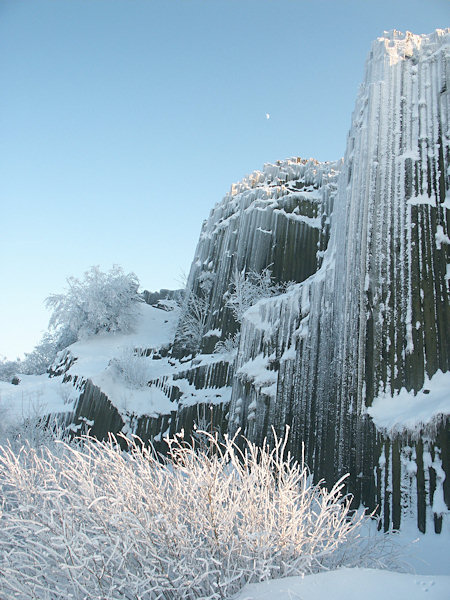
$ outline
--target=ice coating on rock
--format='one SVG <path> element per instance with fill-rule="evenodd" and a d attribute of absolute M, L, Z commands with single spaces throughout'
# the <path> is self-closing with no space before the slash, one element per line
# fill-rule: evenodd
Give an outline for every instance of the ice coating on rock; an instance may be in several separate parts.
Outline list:
<path fill-rule="evenodd" d="M 268 368 L 278 372 L 276 395 L 271 395 L 238 380 L 234 385 L 230 416 L 232 430 L 241 427 L 247 437 L 261 442 L 273 426 L 280 433 L 287 422 L 291 427 L 291 449 L 298 454 L 300 443 L 305 442 L 307 461 L 315 476 L 334 482 L 343 472 L 350 472 L 350 487 L 358 500 L 369 506 L 382 505 L 386 523 L 400 524 L 401 443 L 386 441 L 391 453 L 383 475 L 389 483 L 383 488 L 381 471 L 377 469 L 381 440 L 365 409 L 376 395 L 402 389 L 420 391 L 427 376 L 450 370 L 448 272 L 448 198 L 449 178 L 448 115 L 449 111 L 448 72 L 449 30 L 439 30 L 428 36 L 391 32 L 374 42 L 366 66 L 366 76 L 357 99 L 333 212 L 330 242 L 320 270 L 283 297 L 261 301 L 244 320 L 236 370 L 256 355 L 271 356 Z M 450 504 L 447 415 L 443 415 L 440 429 L 425 433 L 430 453 L 437 455 L 446 446 L 445 466 L 446 472 L 445 500 Z M 415 463 L 420 472 L 416 478 L 420 501 L 432 505 L 436 487 L 437 475 L 429 475 L 420 455 Z M 425 529 L 425 506 L 417 510 L 420 529 Z M 249 404 L 255 417 L 247 421 Z M 238 399 L 244 399 L 237 413 L 235 408 Z M 423 441 L 416 452 L 423 452 Z"/>
<path fill-rule="evenodd" d="M 256 171 L 239 183 L 232 185 L 229 193 L 212 210 L 208 219 L 204 222 L 188 279 L 187 288 L 198 294 L 202 283 L 209 279 L 212 284 L 208 299 L 210 309 L 207 330 L 220 329 L 224 338 L 235 331 L 236 325 L 230 310 L 226 310 L 224 296 L 230 289 L 232 275 L 235 270 L 259 271 L 269 266 L 276 281 L 302 281 L 315 272 L 322 262 L 323 253 L 328 245 L 330 222 L 337 177 L 343 161 L 323 163 L 310 159 L 292 158 L 272 164 L 266 164 L 262 171 Z"/>

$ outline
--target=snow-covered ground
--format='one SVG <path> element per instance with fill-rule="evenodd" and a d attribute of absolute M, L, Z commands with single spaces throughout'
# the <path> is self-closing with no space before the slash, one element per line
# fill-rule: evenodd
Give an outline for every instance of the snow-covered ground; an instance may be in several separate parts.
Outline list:
<path fill-rule="evenodd" d="M 178 320 L 178 313 L 177 309 L 165 311 L 143 303 L 138 306 L 139 313 L 134 332 L 128 333 L 101 333 L 72 344 L 68 349 L 76 360 L 68 371 L 68 375 L 90 380 L 102 390 L 121 411 L 131 410 L 136 414 L 146 414 L 170 412 L 171 406 L 166 396 L 157 388 L 144 386 L 140 389 L 124 379 L 111 363 L 116 359 L 123 360 L 126 353 L 137 364 L 131 365 L 139 368 L 139 358 L 133 359 L 133 350 L 137 348 L 142 350 L 157 349 L 173 341 Z M 40 376 L 30 375 L 20 375 L 20 384 L 16 386 L 5 382 L 0 382 L 0 413 L 4 422 L 8 424 L 18 423 L 25 418 L 45 414 L 71 411 L 80 392 L 71 382 L 63 383 L 61 377 L 50 378 L 45 374 Z M 167 359 L 154 360 L 144 358 L 147 381 L 158 377 L 168 369 Z"/>
<path fill-rule="evenodd" d="M 234 600 L 327 600 L 331 599 L 336 600 L 409 600 L 450 600 L 450 523 L 446 525 L 441 534 L 420 534 L 412 523 L 408 523 L 400 533 L 390 534 L 396 541 L 399 557 L 409 572 L 401 573 L 386 570 L 363 568 L 347 568 L 300 577 L 293 577 L 246 585 Z"/>
<path fill-rule="evenodd" d="M 450 596 L 450 576 L 438 576 L 414 575 L 369 569 L 356 568 L 352 569 L 344 568 L 339 570 L 310 575 L 303 577 L 292 577 L 255 584 L 247 585 L 237 597 L 237 600 L 330 600 L 362 600 L 447 600 Z"/>
<path fill-rule="evenodd" d="M 450 600 L 450 527 L 448 523 L 440 535 L 419 533 L 411 522 L 400 533 L 390 534 L 396 541 L 400 558 L 409 572 L 401 573 L 386 570 L 363 568 L 346 568 L 299 577 L 292 577 L 246 585 L 234 600 L 328 600 L 332 598 L 336 600 L 392 600 Z"/>

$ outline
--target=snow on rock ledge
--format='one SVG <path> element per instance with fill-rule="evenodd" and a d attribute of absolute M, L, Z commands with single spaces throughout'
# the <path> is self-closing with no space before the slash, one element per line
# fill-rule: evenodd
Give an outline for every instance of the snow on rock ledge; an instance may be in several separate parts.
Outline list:
<path fill-rule="evenodd" d="M 372 418 L 377 428 L 390 437 L 407 432 L 418 436 L 427 431 L 431 431 L 437 422 L 450 414 L 450 371 L 443 373 L 439 369 L 431 379 L 426 378 L 423 388 L 417 393 L 402 388 L 394 397 L 387 393 L 379 394 L 374 400 L 372 406 L 366 410 Z"/>

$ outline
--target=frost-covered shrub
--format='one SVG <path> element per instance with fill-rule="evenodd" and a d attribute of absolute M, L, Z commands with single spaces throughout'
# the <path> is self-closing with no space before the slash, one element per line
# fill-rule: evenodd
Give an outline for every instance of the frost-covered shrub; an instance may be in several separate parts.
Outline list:
<path fill-rule="evenodd" d="M 35 448 L 42 446 L 47 446 L 57 439 L 62 439 L 65 429 L 57 419 L 46 414 L 45 407 L 45 399 L 41 389 L 31 392 L 22 392 L 19 407 L 13 406 L 2 398 L 0 393 L 0 445 L 8 444 L 17 451 L 25 444 Z"/>
<path fill-rule="evenodd" d="M 240 339 L 240 333 L 236 333 L 235 335 L 229 336 L 223 340 L 219 340 L 216 344 L 214 349 L 214 353 L 221 354 L 227 354 L 231 356 L 235 355 L 239 347 Z"/>
<path fill-rule="evenodd" d="M 107 443 L 84 437 L 78 446 L 59 443 L 47 449 L 24 447 L 17 453 L 8 447 L 0 447 L 0 490 L 3 504 L 0 519 L 0 589 L 4 597 L 45 600 L 99 598 L 103 600 L 225 598 L 236 592 L 247 582 L 312 572 L 347 564 L 374 565 L 369 554 L 355 556 L 348 549 L 357 539 L 364 517 L 350 514 L 350 497 L 342 496 L 343 479 L 329 490 L 321 485 L 313 485 L 307 468 L 289 458 L 285 451 L 285 440 L 278 440 L 273 450 L 248 443 L 242 452 L 229 438 L 222 444 L 204 432 L 208 443 L 198 450 L 178 439 L 169 441 L 169 459 L 158 458 L 152 448 L 145 448 L 138 442 L 129 442 L 129 452 L 122 452 L 113 437 Z"/>
<path fill-rule="evenodd" d="M 231 291 L 227 293 L 226 304 L 232 311 L 236 320 L 240 323 L 245 312 L 253 305 L 261 299 L 273 296 L 282 293 L 287 286 L 273 282 L 271 270 L 267 267 L 260 272 L 252 271 L 245 273 L 245 271 L 235 271 L 232 278 L 231 287 Z"/>
<path fill-rule="evenodd" d="M 116 332 L 120 331 L 125 332 L 130 331 L 134 324 L 137 313 L 137 303 L 144 301 L 138 293 L 139 281 L 134 273 L 125 274 L 119 266 L 115 265 L 108 273 L 101 272 L 98 267 L 91 267 L 84 275 L 82 280 L 72 277 L 68 278 L 68 290 L 63 294 L 56 294 L 49 296 L 46 300 L 46 306 L 54 311 L 50 319 L 50 327 L 68 329 L 77 339 L 104 331 Z"/>
<path fill-rule="evenodd" d="M 203 338 L 207 330 L 206 328 L 209 311 L 209 303 L 205 296 L 191 291 L 182 298 L 180 298 L 180 320 L 176 335 L 176 342 L 190 352 L 196 353 L 200 350 Z"/>
<path fill-rule="evenodd" d="M 59 349 L 57 337 L 47 332 L 44 335 L 41 340 L 30 353 L 26 353 L 24 361 L 22 363 L 22 373 L 39 375 L 45 373 L 48 367 L 54 360 Z"/>
<path fill-rule="evenodd" d="M 26 353 L 25 358 L 22 362 L 22 369 L 20 372 L 31 375 L 39 375 L 45 373 L 49 367 L 54 361 L 58 352 L 66 347 L 76 341 L 76 336 L 66 328 L 62 328 L 57 332 L 46 332 L 40 341 L 35 347 L 31 353 Z"/>
<path fill-rule="evenodd" d="M 34 375 L 39 375 L 45 373 L 49 367 L 54 361 L 58 352 L 65 348 L 76 340 L 76 336 L 65 328 L 61 328 L 58 332 L 45 332 L 41 339 L 31 352 L 25 354 L 25 358 L 22 360 L 18 359 L 14 361 L 0 360 L 0 381 L 6 381 L 11 382 L 13 377 L 21 374 Z"/>
<path fill-rule="evenodd" d="M 130 348 L 124 348 L 117 357 L 112 359 L 110 365 L 121 378 L 125 382 L 132 388 L 141 388 L 147 386 L 150 379 L 149 361 L 145 350 Z"/>
<path fill-rule="evenodd" d="M 40 416 L 34 416 L 31 414 L 25 417 L 18 423 L 13 424 L 5 429 L 0 437 L 0 444 L 6 439 L 9 446 L 19 453 L 25 445 L 35 449 L 52 446 L 58 439 L 68 439 L 67 433 L 64 427 L 60 426 L 57 420 Z"/>

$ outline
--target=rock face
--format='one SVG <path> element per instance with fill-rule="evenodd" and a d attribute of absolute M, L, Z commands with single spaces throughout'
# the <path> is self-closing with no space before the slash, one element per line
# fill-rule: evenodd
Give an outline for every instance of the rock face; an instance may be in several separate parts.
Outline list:
<path fill-rule="evenodd" d="M 216 332 L 217 336 L 224 338 L 236 331 L 237 325 L 230 310 L 225 307 L 225 295 L 229 292 L 233 273 L 237 271 L 261 271 L 268 266 L 277 282 L 300 282 L 316 272 L 322 261 L 324 251 L 328 245 L 330 222 L 338 175 L 342 162 L 328 163 L 293 158 L 264 166 L 264 170 L 255 172 L 238 184 L 234 184 L 229 193 L 212 211 L 208 219 L 204 222 L 187 283 L 187 290 L 206 297 L 208 308 L 208 315 L 205 329 Z"/>
<path fill-rule="evenodd" d="M 440 531 L 450 503 L 449 394 L 438 402 L 433 391 L 437 378 L 450 386 L 449 231 L 449 68 L 449 30 L 438 30 L 429 36 L 389 32 L 374 42 L 367 61 L 365 78 L 356 101 L 344 161 L 323 164 L 313 160 L 290 159 L 266 166 L 231 188 L 230 192 L 213 210 L 204 224 L 188 280 L 187 293 L 201 297 L 206 308 L 198 358 L 183 357 L 181 335 L 176 336 L 174 346 L 166 361 L 167 372 L 148 383 L 169 398 L 172 408 L 168 414 L 128 419 L 126 430 L 160 443 L 162 432 L 191 431 L 195 422 L 234 434 L 239 428 L 248 439 L 259 443 L 290 426 L 289 448 L 296 457 L 303 453 L 315 479 L 332 484 L 342 475 L 349 472 L 348 486 L 358 504 L 379 509 L 386 529 L 400 526 L 403 519 L 416 518 L 419 529 Z M 227 304 L 234 272 L 260 272 L 269 266 L 275 282 L 293 282 L 284 294 L 260 300 L 245 313 L 240 326 Z M 380 424 L 380 405 L 400 410 L 406 393 L 406 405 L 421 400 L 421 416 L 413 414 L 401 429 Z M 241 328 L 237 354 L 210 355 L 216 343 L 234 334 Z M 79 401 L 89 408 L 87 418 L 95 420 L 91 395 L 101 393 L 92 387 Z M 101 397 L 105 409 L 108 399 Z"/>
<path fill-rule="evenodd" d="M 307 461 L 315 476 L 330 482 L 345 472 L 350 472 L 349 485 L 357 499 L 368 506 L 382 505 L 386 525 L 400 526 L 402 502 L 407 514 L 415 507 L 414 476 L 419 504 L 419 528 L 425 530 L 424 498 L 432 506 L 437 478 L 449 480 L 448 425 L 445 418 L 434 424 L 434 431 L 422 431 L 417 445 L 409 438 L 383 441 L 366 410 L 381 391 L 393 394 L 402 388 L 419 392 L 426 376 L 449 371 L 448 222 L 448 110 L 448 32 L 438 31 L 430 36 L 392 33 L 374 43 L 367 63 L 366 78 L 357 100 L 333 212 L 331 238 L 320 270 L 287 295 L 257 303 L 244 320 L 235 372 L 245 375 L 234 386 L 230 414 L 231 428 L 242 427 L 246 436 L 258 441 L 269 435 L 271 426 L 280 434 L 285 424 L 291 425 L 291 447 L 295 454 L 304 442 Z M 254 383 L 245 373 L 250 371 L 256 356 L 266 360 L 267 377 Z M 408 472 L 409 483 L 405 486 L 402 453 L 405 464 L 414 453 L 416 466 Z M 441 514 L 435 513 L 435 527 L 439 531 Z M 446 503 L 450 504 L 448 483 L 444 490 Z M 423 444 L 430 464 L 423 464 Z M 388 457 L 379 450 L 386 443 Z M 406 498 L 400 497 L 407 486 Z"/>
<path fill-rule="evenodd" d="M 297 456 L 305 443 L 306 459 L 315 476 L 331 483 L 344 473 L 350 472 L 349 485 L 358 503 L 382 506 L 385 526 L 399 527 L 402 513 L 417 512 L 420 529 L 426 529 L 424 502 L 431 506 L 439 481 L 447 481 L 442 490 L 449 505 L 448 427 L 445 417 L 414 436 L 421 442 L 416 443 L 406 433 L 392 441 L 378 433 L 367 410 L 381 392 L 392 394 L 404 388 L 417 393 L 423 386 L 425 377 L 450 370 L 448 272 L 448 160 L 448 32 L 438 31 L 428 37 L 392 32 L 374 42 L 367 62 L 366 75 L 357 100 L 343 165 L 288 161 L 265 169 L 232 189 L 204 225 L 189 279 L 189 288 L 197 291 L 203 280 L 211 279 L 209 327 L 224 335 L 233 331 L 233 322 L 223 303 L 233 268 L 260 270 L 271 263 L 277 281 L 292 279 L 301 283 L 285 295 L 258 302 L 244 317 L 234 379 L 228 426 L 232 433 L 239 427 L 247 437 L 258 442 L 291 425 L 290 448 Z M 439 531 L 441 514 L 434 513 L 435 527 Z M 336 195 L 337 170 L 341 171 Z M 328 242 L 331 211 L 331 238 Z"/>

